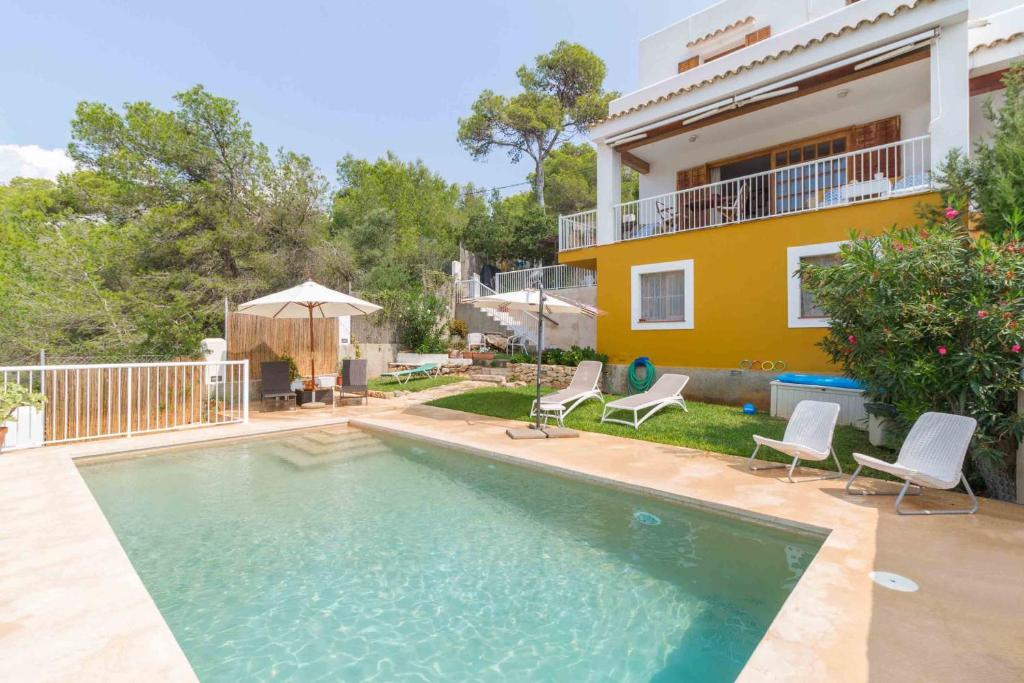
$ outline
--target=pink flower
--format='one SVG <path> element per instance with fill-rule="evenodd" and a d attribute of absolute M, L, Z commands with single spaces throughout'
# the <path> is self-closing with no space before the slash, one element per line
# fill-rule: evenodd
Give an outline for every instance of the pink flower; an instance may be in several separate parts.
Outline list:
<path fill-rule="evenodd" d="M 847 339 L 848 339 L 848 342 L 852 345 L 857 343 L 857 338 L 853 335 L 849 335 Z"/>
<path fill-rule="evenodd" d="M 1020 353 L 1022 348 L 1020 344 L 1016 343 L 1011 346 L 1011 351 L 1014 353 Z"/>
<path fill-rule="evenodd" d="M 984 319 L 988 317 L 988 312 L 983 310 L 979 310 L 977 314 L 979 319 Z"/>
<path fill-rule="evenodd" d="M 945 218 L 948 220 L 952 220 L 956 219 L 959 215 L 959 211 L 951 207 L 947 207 L 945 214 Z"/>
<path fill-rule="evenodd" d="M 944 356 L 947 355 L 948 351 L 946 347 L 940 345 L 937 349 L 937 351 L 940 356 Z"/>

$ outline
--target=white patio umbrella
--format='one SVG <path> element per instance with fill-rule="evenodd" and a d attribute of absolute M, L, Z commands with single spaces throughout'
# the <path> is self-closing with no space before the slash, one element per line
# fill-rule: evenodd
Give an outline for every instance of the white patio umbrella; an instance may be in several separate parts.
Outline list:
<path fill-rule="evenodd" d="M 534 313 L 537 318 L 537 366 L 535 390 L 537 407 L 535 429 L 540 429 L 540 399 L 542 360 L 543 325 L 545 316 L 553 314 L 566 314 L 581 315 L 593 318 L 602 313 L 598 309 L 592 306 L 546 293 L 541 283 L 537 288 L 473 298 L 464 301 L 480 308 L 488 308 L 503 311 L 519 310 Z"/>
<path fill-rule="evenodd" d="M 287 318 L 294 319 L 309 318 L 311 375 L 315 383 L 316 376 L 315 369 L 313 324 L 314 318 L 325 319 L 334 317 L 370 314 L 381 309 L 378 305 L 360 299 L 325 287 L 309 279 L 300 285 L 238 305 L 238 312 L 270 318 Z"/>

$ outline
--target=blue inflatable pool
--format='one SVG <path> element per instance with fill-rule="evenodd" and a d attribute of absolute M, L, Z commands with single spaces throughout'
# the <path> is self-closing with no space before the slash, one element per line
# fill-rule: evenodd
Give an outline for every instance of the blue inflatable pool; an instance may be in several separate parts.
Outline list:
<path fill-rule="evenodd" d="M 778 376 L 777 380 L 784 383 L 797 384 L 848 389 L 864 389 L 863 385 L 854 379 L 838 376 L 820 375 L 788 372 Z"/>

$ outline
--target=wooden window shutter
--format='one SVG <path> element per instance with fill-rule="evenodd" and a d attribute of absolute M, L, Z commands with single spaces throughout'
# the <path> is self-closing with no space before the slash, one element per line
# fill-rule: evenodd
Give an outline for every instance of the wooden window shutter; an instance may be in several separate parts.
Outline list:
<path fill-rule="evenodd" d="M 749 33 L 745 37 L 745 45 L 748 46 L 766 39 L 771 36 L 771 26 L 767 26 Z"/>
<path fill-rule="evenodd" d="M 682 73 L 696 67 L 700 65 L 700 59 L 699 55 L 696 55 L 678 63 L 678 73 Z"/>
<path fill-rule="evenodd" d="M 900 137 L 900 116 L 895 116 L 856 126 L 853 130 L 851 146 L 854 151 L 898 141 Z"/>
<path fill-rule="evenodd" d="M 677 191 L 708 184 L 708 169 L 706 165 L 702 165 L 691 169 L 681 170 L 677 173 Z"/>
<path fill-rule="evenodd" d="M 901 174 L 901 157 L 899 147 L 851 158 L 850 176 L 855 180 L 869 180 L 880 174 L 891 179 L 898 178 Z M 851 150 L 862 150 L 899 141 L 901 132 L 900 116 L 894 116 L 854 127 L 851 136 Z"/>

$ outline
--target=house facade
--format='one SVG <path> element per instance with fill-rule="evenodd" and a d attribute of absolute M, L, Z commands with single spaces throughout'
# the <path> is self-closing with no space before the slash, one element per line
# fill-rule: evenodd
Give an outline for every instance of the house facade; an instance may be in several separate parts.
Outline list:
<path fill-rule="evenodd" d="M 646 355 L 660 370 L 680 369 L 692 375 L 696 395 L 724 401 L 767 401 L 769 370 L 836 372 L 817 345 L 829 323 L 793 273 L 803 261 L 829 263 L 853 228 L 868 233 L 913 222 L 918 204 L 937 201 L 930 176 L 952 149 L 968 150 L 991 130 L 982 111 L 986 99 L 1000 100 L 1001 76 L 1024 52 L 1024 2 L 1017 0 L 822 0 L 788 3 L 725 0 L 641 40 L 639 89 L 612 102 L 607 117 L 590 131 L 598 159 L 598 205 L 593 210 L 559 218 L 559 261 L 596 272 L 598 307 L 609 313 L 598 320 L 597 347 L 610 356 L 612 385 L 619 385 L 631 360 Z M 619 182 L 623 163 L 641 173 L 639 198 L 622 198 Z"/>

